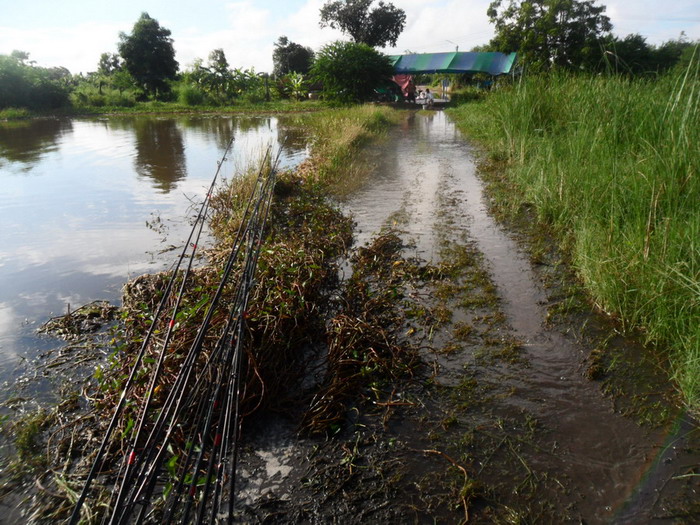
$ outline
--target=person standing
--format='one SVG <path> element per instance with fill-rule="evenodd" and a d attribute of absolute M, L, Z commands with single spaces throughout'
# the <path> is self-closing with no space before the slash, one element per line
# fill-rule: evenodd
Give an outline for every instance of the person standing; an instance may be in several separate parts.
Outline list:
<path fill-rule="evenodd" d="M 416 87 L 412 80 L 409 80 L 409 81 L 406 87 L 406 98 L 407 102 L 411 103 L 415 103 L 416 99 Z"/>

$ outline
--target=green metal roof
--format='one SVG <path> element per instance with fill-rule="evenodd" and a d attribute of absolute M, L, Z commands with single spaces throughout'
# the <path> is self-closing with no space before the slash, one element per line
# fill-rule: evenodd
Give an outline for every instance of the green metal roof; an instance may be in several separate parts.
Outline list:
<path fill-rule="evenodd" d="M 444 53 L 431 53 L 400 55 L 390 56 L 397 74 L 442 73 L 475 73 L 479 72 L 497 75 L 509 73 L 516 58 L 516 53 L 505 54 L 498 52 L 448 52 Z"/>

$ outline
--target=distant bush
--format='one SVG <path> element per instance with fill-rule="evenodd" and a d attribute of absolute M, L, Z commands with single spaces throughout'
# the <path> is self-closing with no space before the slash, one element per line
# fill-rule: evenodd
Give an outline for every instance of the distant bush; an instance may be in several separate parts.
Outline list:
<path fill-rule="evenodd" d="M 104 88 L 100 91 L 97 87 L 89 84 L 83 84 L 70 95 L 70 101 L 74 107 L 133 107 L 136 103 L 136 94 L 132 91 L 121 91 L 109 88 Z"/>
<path fill-rule="evenodd" d="M 360 43 L 337 41 L 323 47 L 317 54 L 311 72 L 312 78 L 323 85 L 323 96 L 330 101 L 347 104 L 372 100 L 375 95 L 374 89 L 389 79 L 393 74 L 393 69 L 389 58 L 368 45 Z"/>
<path fill-rule="evenodd" d="M 49 69 L 25 65 L 24 60 L 29 56 L 25 53 L 25 57 L 0 55 L 0 109 L 14 107 L 42 110 L 55 109 L 69 104 L 68 89 L 61 75 L 69 75 L 68 71 L 60 68 L 56 69 Z"/>
<path fill-rule="evenodd" d="M 106 105 L 106 97 L 96 92 L 87 92 L 80 90 L 71 94 L 71 101 L 73 106 L 78 107 L 85 106 L 98 107 L 102 107 Z"/>
<path fill-rule="evenodd" d="M 273 89 L 274 93 L 281 98 L 300 100 L 306 99 L 308 94 L 308 84 L 304 75 L 296 72 L 291 72 L 291 73 L 275 78 Z"/>
<path fill-rule="evenodd" d="M 242 101 L 253 104 L 257 104 L 266 101 L 266 94 L 264 88 L 257 88 L 249 91 L 243 92 L 240 97 Z"/>
<path fill-rule="evenodd" d="M 105 95 L 106 101 L 106 105 L 110 106 L 119 107 L 133 107 L 136 103 L 136 98 L 134 92 L 120 92 L 116 90 L 108 90 Z"/>
<path fill-rule="evenodd" d="M 205 101 L 206 97 L 204 92 L 197 86 L 189 84 L 184 84 L 179 86 L 178 90 L 178 102 L 184 105 L 191 106 L 195 106 L 202 105 Z"/>
<path fill-rule="evenodd" d="M 0 120 L 20 120 L 25 119 L 31 117 L 30 111 L 25 108 L 8 108 L 0 110 Z"/>

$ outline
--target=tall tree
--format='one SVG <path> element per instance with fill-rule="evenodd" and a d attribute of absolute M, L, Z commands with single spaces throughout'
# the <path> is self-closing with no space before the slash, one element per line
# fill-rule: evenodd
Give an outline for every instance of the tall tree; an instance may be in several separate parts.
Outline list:
<path fill-rule="evenodd" d="M 229 64 L 224 51 L 222 48 L 218 48 L 211 51 L 208 57 L 209 62 L 208 63 L 209 70 L 221 76 L 225 76 L 225 74 L 229 72 Z"/>
<path fill-rule="evenodd" d="M 118 54 L 105 52 L 101 54 L 100 59 L 98 63 L 98 67 L 97 72 L 101 75 L 107 76 L 111 76 L 122 68 L 122 62 L 121 58 Z"/>
<path fill-rule="evenodd" d="M 593 0 L 493 0 L 487 11 L 491 23 L 495 24 L 496 34 L 490 45 L 496 50 L 506 52 L 518 51 L 521 59 L 531 67 L 542 69 L 549 69 L 556 67 L 575 69 L 596 67 L 602 56 L 601 38 L 611 31 L 612 27 L 609 19 L 605 14 L 605 6 L 597 6 Z"/>
<path fill-rule="evenodd" d="M 233 86 L 233 76 L 228 61 L 222 48 L 218 48 L 211 51 L 208 57 L 208 63 L 207 67 L 201 67 L 199 83 L 209 96 L 216 100 L 219 103 L 225 103 L 229 97 L 229 92 Z"/>
<path fill-rule="evenodd" d="M 336 0 L 327 2 L 320 10 L 321 17 L 320 22 L 320 27 L 327 27 L 336 28 L 347 34 L 357 43 L 363 43 L 373 47 L 384 47 L 388 45 L 395 46 L 398 38 L 405 26 L 406 16 L 404 11 L 390 3 L 379 1 L 377 7 L 369 9 L 374 0 Z"/>
<path fill-rule="evenodd" d="M 178 71 L 178 67 L 173 46 L 173 41 L 170 37 L 171 31 L 161 27 L 157 21 L 144 12 L 134 26 L 131 35 L 121 33 L 118 48 L 127 70 L 148 94 L 155 95 L 163 94 L 169 91 L 167 80 L 174 79 Z"/>
<path fill-rule="evenodd" d="M 273 73 L 276 77 L 280 77 L 289 73 L 294 72 L 307 74 L 313 62 L 314 54 L 311 49 L 291 41 L 285 36 L 281 36 L 274 45 L 273 58 Z"/>

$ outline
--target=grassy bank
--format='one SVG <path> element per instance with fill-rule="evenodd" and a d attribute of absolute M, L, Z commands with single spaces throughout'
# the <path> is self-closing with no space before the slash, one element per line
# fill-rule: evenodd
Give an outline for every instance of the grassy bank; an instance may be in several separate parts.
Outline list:
<path fill-rule="evenodd" d="M 301 167 L 301 172 L 305 178 L 315 181 L 323 185 L 326 191 L 334 195 L 345 195 L 364 182 L 369 167 L 357 155 L 357 149 L 369 140 L 376 137 L 393 122 L 397 122 L 400 117 L 398 113 L 385 106 L 365 105 L 355 107 L 330 109 L 303 116 L 303 125 L 311 132 L 313 156 Z"/>
<path fill-rule="evenodd" d="M 539 219 L 555 228 L 597 305 L 620 319 L 625 328 L 640 328 L 649 340 L 668 350 L 674 377 L 688 404 L 696 413 L 700 404 L 700 184 L 698 173 L 700 166 L 700 83 L 697 63 L 688 72 L 651 81 L 633 81 L 617 78 L 556 75 L 526 78 L 512 87 L 497 91 L 479 103 L 466 104 L 450 111 L 462 129 L 485 144 L 493 160 L 504 163 L 507 179 L 518 188 L 517 204 L 533 204 Z"/>
<path fill-rule="evenodd" d="M 7 120 L 18 120 L 36 117 L 72 117 L 102 115 L 115 115 L 120 114 L 129 115 L 152 114 L 233 114 L 244 113 L 265 114 L 314 112 L 328 108 L 327 104 L 321 101 L 313 100 L 306 101 L 282 100 L 277 99 L 269 102 L 253 102 L 241 101 L 233 105 L 223 106 L 193 106 L 176 102 L 162 102 L 158 101 L 136 102 L 130 106 L 104 104 L 96 105 L 85 104 L 48 111 L 30 111 L 23 108 L 17 109 L 11 108 L 0 111 L 0 121 Z"/>
<path fill-rule="evenodd" d="M 165 102 L 155 101 L 137 102 L 129 106 L 112 106 L 108 104 L 100 105 L 78 105 L 68 110 L 69 114 L 81 115 L 86 114 L 121 113 L 127 114 L 140 113 L 242 113 L 263 113 L 267 114 L 274 113 L 315 111 L 323 108 L 327 105 L 319 101 L 305 101 L 283 100 L 277 99 L 267 102 L 263 101 L 257 102 L 239 101 L 234 104 L 225 106 L 214 106 L 200 105 L 194 106 L 177 102 Z"/>

